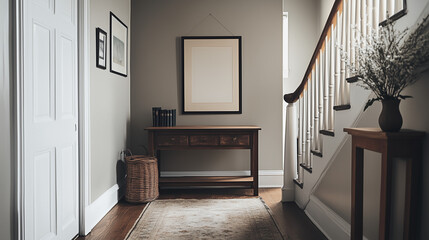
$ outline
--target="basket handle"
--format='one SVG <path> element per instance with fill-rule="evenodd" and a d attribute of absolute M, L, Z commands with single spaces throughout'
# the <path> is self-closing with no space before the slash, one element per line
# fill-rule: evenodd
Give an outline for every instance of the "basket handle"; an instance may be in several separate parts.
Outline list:
<path fill-rule="evenodd" d="M 130 149 L 128 147 L 124 152 L 125 156 L 133 156 L 133 155 Z"/>

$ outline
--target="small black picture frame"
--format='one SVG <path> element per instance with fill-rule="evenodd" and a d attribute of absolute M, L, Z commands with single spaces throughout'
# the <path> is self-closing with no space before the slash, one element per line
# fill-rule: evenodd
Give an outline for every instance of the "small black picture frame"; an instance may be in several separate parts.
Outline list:
<path fill-rule="evenodd" d="M 110 12 L 110 68 L 110 72 L 126 77 L 127 77 L 128 65 L 128 28 L 114 13 Z"/>
<path fill-rule="evenodd" d="M 100 28 L 96 28 L 96 65 L 97 67 L 102 69 L 106 69 L 107 51 L 107 33 Z"/>

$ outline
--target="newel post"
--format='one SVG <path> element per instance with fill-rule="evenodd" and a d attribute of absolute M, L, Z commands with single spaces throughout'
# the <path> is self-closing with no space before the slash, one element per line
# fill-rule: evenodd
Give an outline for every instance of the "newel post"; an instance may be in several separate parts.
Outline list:
<path fill-rule="evenodd" d="M 284 178 L 282 190 L 282 202 L 294 201 L 295 185 L 293 179 L 297 177 L 297 140 L 298 128 L 296 111 L 294 103 L 288 103 L 286 110 L 285 136 L 284 161 L 284 171 L 283 178 Z"/>

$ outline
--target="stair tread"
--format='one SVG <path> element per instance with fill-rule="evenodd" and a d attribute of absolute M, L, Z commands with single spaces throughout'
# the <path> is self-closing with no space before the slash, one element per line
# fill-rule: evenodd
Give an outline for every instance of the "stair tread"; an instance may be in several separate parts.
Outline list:
<path fill-rule="evenodd" d="M 358 81 L 359 80 L 359 76 L 351 76 L 353 77 L 346 78 L 346 81 L 349 83 L 354 83 Z"/>
<path fill-rule="evenodd" d="M 319 133 L 323 135 L 331 136 L 335 136 L 334 131 L 332 130 L 320 130 Z"/>
<path fill-rule="evenodd" d="M 344 105 L 338 105 L 333 107 L 335 111 L 338 111 L 347 110 L 351 108 L 351 105 L 350 104 L 346 104 Z"/>
<path fill-rule="evenodd" d="M 309 172 L 310 173 L 312 173 L 312 167 L 305 165 L 307 164 L 301 163 L 300 166 L 301 167 L 305 170 Z"/>
<path fill-rule="evenodd" d="M 293 182 L 297 185 L 302 189 L 303 187 L 303 183 L 298 181 L 297 179 L 293 179 Z"/>
<path fill-rule="evenodd" d="M 322 152 L 314 150 L 311 150 L 311 152 L 314 156 L 315 155 L 319 157 L 323 157 L 323 156 Z"/>

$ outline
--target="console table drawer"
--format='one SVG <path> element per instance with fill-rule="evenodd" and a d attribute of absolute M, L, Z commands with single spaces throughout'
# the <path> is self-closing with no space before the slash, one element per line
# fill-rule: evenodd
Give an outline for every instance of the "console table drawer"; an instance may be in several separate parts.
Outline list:
<path fill-rule="evenodd" d="M 250 145 L 250 136 L 248 135 L 221 135 L 220 138 L 220 145 L 226 145 L 239 146 L 243 146 Z"/>
<path fill-rule="evenodd" d="M 184 146 L 188 145 L 188 137 L 183 135 L 159 135 L 157 138 L 157 145 L 160 146 L 178 146 L 176 145 Z"/>
<path fill-rule="evenodd" d="M 192 135 L 189 137 L 190 141 L 190 145 L 197 146 L 214 146 L 219 145 L 219 136 L 215 135 Z"/>

